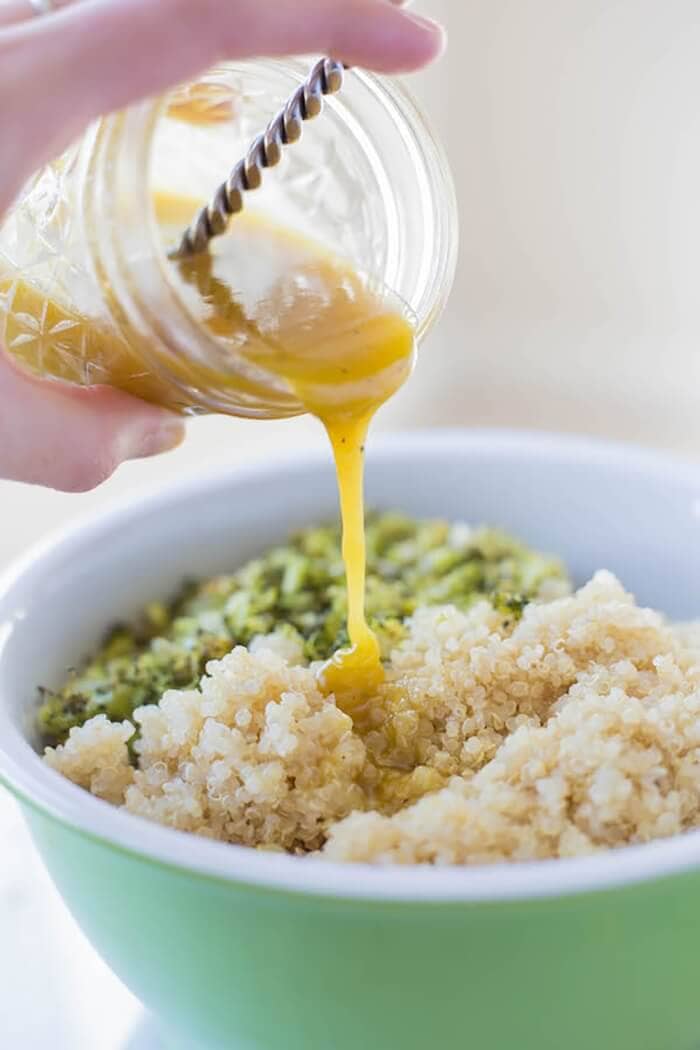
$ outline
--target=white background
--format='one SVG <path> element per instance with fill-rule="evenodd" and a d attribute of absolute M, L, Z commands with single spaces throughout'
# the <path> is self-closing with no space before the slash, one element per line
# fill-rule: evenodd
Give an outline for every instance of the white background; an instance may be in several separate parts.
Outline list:
<path fill-rule="evenodd" d="M 514 424 L 601 434 L 663 446 L 689 457 L 700 456 L 700 306 L 700 7 L 695 0 L 433 0 L 420 6 L 448 22 L 452 48 L 441 67 L 417 80 L 418 90 L 448 145 L 458 185 L 462 222 L 462 256 L 455 295 L 443 323 L 423 349 L 416 377 L 382 416 L 379 426 Z M 138 1008 L 95 959 L 59 905 L 31 853 L 12 802 L 0 796 L 0 1046 L 16 1050 L 121 1050 Z M 261 425 L 214 419 L 196 422 L 185 447 L 162 459 L 127 466 L 97 493 L 71 497 L 0 482 L 0 566 L 46 532 L 89 508 L 214 461 L 274 456 L 277 449 L 322 438 L 311 420 Z"/>

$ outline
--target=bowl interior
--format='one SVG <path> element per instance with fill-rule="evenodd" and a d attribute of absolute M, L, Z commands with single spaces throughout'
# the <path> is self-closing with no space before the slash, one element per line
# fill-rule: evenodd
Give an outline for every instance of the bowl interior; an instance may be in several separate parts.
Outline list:
<path fill-rule="evenodd" d="M 535 546 L 563 557 L 579 583 L 599 568 L 609 568 L 644 602 L 680 620 L 700 616 L 700 473 L 627 448 L 532 436 L 435 432 L 382 439 L 370 445 L 367 467 L 367 506 L 503 526 Z M 0 592 L 0 695 L 4 716 L 31 739 L 38 686 L 57 687 L 70 667 L 81 663 L 113 623 L 134 616 L 147 601 L 173 593 L 183 578 L 230 570 L 299 527 L 337 514 L 334 475 L 327 455 L 319 454 L 270 467 L 230 472 L 190 480 L 135 501 L 74 530 L 27 561 Z"/>
<path fill-rule="evenodd" d="M 337 501 L 331 459 L 321 451 L 264 468 L 236 469 L 184 480 L 97 516 L 33 551 L 0 579 L 0 776 L 24 796 L 62 820 L 168 862 L 219 875 L 320 892 L 414 899 L 418 897 L 473 899 L 548 894 L 629 881 L 694 865 L 700 861 L 700 833 L 582 860 L 440 871 L 366 869 L 361 881 L 345 866 L 278 857 L 273 864 L 254 851 L 202 840 L 140 821 L 89 796 L 50 770 L 31 751 L 38 746 L 34 726 L 38 686 L 58 687 L 70 667 L 82 662 L 113 623 L 133 616 L 151 599 L 171 595 L 183 578 L 230 570 L 298 527 L 335 516 Z M 579 583 L 600 568 L 612 569 L 639 600 L 677 619 L 700 618 L 700 469 L 631 448 L 565 438 L 496 432 L 436 431 L 381 438 L 370 444 L 367 467 L 368 506 L 505 527 L 539 548 L 562 556 Z"/>

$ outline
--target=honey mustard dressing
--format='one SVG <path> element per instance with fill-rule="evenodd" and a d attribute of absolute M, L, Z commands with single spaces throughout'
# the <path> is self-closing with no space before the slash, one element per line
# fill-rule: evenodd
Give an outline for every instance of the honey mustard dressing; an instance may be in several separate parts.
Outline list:
<path fill-rule="evenodd" d="M 210 387 L 232 385 L 256 395 L 272 377 L 325 426 L 331 443 L 337 472 L 343 527 L 343 553 L 347 575 L 349 648 L 336 654 L 320 674 L 324 690 L 335 693 L 339 705 L 351 715 L 383 677 L 379 645 L 365 618 L 365 554 L 363 488 L 364 439 L 375 412 L 407 380 L 414 358 L 414 329 L 386 290 L 374 288 L 348 265 L 317 244 L 244 211 L 231 225 L 229 233 L 213 242 L 208 253 L 172 263 L 180 294 L 192 315 L 215 337 L 225 360 L 226 351 L 250 366 L 249 374 L 218 372 L 213 365 L 191 360 L 167 364 L 183 381 Z M 7 321 L 6 343 L 28 366 L 68 380 L 85 382 L 87 377 L 75 375 L 76 353 L 65 352 L 67 343 L 82 341 L 80 357 L 92 371 L 88 381 L 106 382 L 153 401 L 171 403 L 128 341 L 43 295 L 15 276 L 12 292 L 25 314 L 51 316 L 41 345 L 12 346 L 12 314 Z M 155 196 L 155 214 L 165 248 L 172 246 L 197 210 L 198 202 L 186 197 L 161 194 Z M 7 291 L 7 280 L 0 275 L 0 294 Z"/>
<path fill-rule="evenodd" d="M 213 242 L 208 253 L 178 262 L 182 281 L 197 291 L 206 310 L 201 319 L 219 338 L 236 340 L 238 353 L 287 383 L 306 410 L 317 417 L 326 429 L 332 447 L 338 482 L 343 530 L 343 555 L 347 577 L 349 649 L 338 652 L 322 671 L 321 686 L 336 695 L 339 705 L 352 714 L 384 678 L 379 645 L 365 618 L 364 451 L 367 430 L 377 409 L 405 382 L 415 357 L 413 327 L 383 290 L 375 290 L 344 262 L 293 232 L 270 228 L 260 219 L 245 213 L 232 222 L 230 234 Z M 174 238 L 194 212 L 192 202 L 170 197 L 158 202 L 159 221 L 165 232 L 172 226 Z"/>

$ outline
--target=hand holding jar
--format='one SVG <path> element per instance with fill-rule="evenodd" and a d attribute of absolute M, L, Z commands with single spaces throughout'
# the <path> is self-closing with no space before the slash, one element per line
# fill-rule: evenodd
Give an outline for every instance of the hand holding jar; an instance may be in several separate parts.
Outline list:
<path fill-rule="evenodd" d="M 403 11 L 389 0 L 196 0 L 54 0 L 53 5 L 39 0 L 0 0 L 0 92 L 7 103 L 0 114 L 0 137 L 3 159 L 0 169 L 0 216 L 9 208 L 29 176 L 58 155 L 96 118 L 191 79 L 219 60 L 319 52 L 384 73 L 418 69 L 440 54 L 443 32 L 434 23 Z M 24 373 L 0 348 L 0 477 L 75 491 L 90 489 L 108 477 L 120 462 L 165 451 L 183 440 L 183 424 L 175 414 L 107 386 L 77 387 Z M 35 15 L 46 8 L 45 18 Z"/>

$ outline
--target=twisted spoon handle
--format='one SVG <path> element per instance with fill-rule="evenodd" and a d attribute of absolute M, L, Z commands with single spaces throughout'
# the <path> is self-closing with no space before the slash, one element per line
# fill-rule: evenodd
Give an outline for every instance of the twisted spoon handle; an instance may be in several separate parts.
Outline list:
<path fill-rule="evenodd" d="M 254 141 L 246 155 L 235 167 L 226 181 L 217 190 L 211 202 L 201 210 L 183 236 L 179 247 L 171 253 L 171 258 L 183 258 L 204 252 L 212 239 L 225 232 L 231 216 L 240 212 L 244 205 L 244 194 L 261 186 L 263 169 L 274 167 L 281 161 L 284 146 L 300 140 L 303 123 L 319 115 L 323 107 L 323 97 L 338 92 L 342 86 L 344 78 L 344 65 L 329 58 L 318 60 L 307 78 L 289 99 L 284 108 L 272 120 L 263 134 Z"/>

